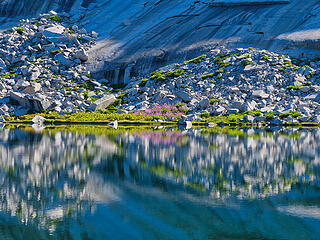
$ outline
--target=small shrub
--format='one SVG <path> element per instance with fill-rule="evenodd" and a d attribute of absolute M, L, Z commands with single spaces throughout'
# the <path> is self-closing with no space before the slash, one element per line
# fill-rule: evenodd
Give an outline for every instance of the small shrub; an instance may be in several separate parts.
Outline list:
<path fill-rule="evenodd" d="M 179 86 L 182 88 L 189 88 L 191 86 L 182 84 Z"/>
<path fill-rule="evenodd" d="M 24 28 L 18 28 L 16 29 L 17 33 L 21 34 L 26 31 Z"/>
<path fill-rule="evenodd" d="M 95 85 L 90 81 L 85 81 L 81 86 L 87 90 L 92 91 L 95 89 Z"/>
<path fill-rule="evenodd" d="M 228 62 L 220 64 L 221 67 L 226 67 L 230 66 L 230 62 Z"/>
<path fill-rule="evenodd" d="M 156 79 L 158 81 L 165 81 L 166 79 L 166 71 L 162 70 L 163 71 L 155 72 L 151 73 L 151 75 L 150 79 L 152 80 Z"/>
<path fill-rule="evenodd" d="M 208 73 L 210 74 L 206 74 L 201 77 L 203 80 L 209 78 L 213 78 L 211 77 L 217 76 L 213 73 Z"/>
<path fill-rule="evenodd" d="M 187 63 L 200 63 L 203 59 L 207 57 L 207 55 L 205 54 L 200 56 L 199 56 L 193 59 L 186 61 L 184 62 Z"/>
<path fill-rule="evenodd" d="M 54 16 L 51 16 L 50 19 L 55 22 L 61 23 L 62 21 L 58 15 Z"/>
<path fill-rule="evenodd" d="M 178 108 L 187 106 L 187 104 L 183 102 L 181 102 L 174 105 L 174 106 Z"/>
<path fill-rule="evenodd" d="M 56 55 L 63 52 L 63 50 L 53 50 L 50 52 L 52 55 Z"/>
<path fill-rule="evenodd" d="M 208 112 L 203 112 L 205 113 L 201 113 L 200 116 L 202 118 L 209 118 L 210 117 L 210 113 Z"/>
<path fill-rule="evenodd" d="M 214 99 L 210 99 L 210 101 L 209 101 L 212 106 L 214 103 L 218 103 L 222 100 L 221 99 L 217 99 L 213 98 Z"/>
<path fill-rule="evenodd" d="M 247 111 L 243 113 L 246 115 L 261 116 L 262 115 L 261 111 L 258 110 L 254 111 Z"/>
<path fill-rule="evenodd" d="M 140 87 L 144 87 L 149 80 L 150 79 L 144 78 L 146 79 L 142 79 L 139 85 Z"/>
<path fill-rule="evenodd" d="M 167 74 L 168 77 L 173 78 L 181 76 L 183 73 L 184 75 L 185 70 L 181 69 L 178 69 L 174 71 L 168 71 Z"/>
<path fill-rule="evenodd" d="M 272 117 L 277 115 L 277 114 L 271 111 L 269 112 L 264 114 L 264 115 L 268 121 L 269 120 L 272 118 Z"/>
<path fill-rule="evenodd" d="M 241 63 L 245 66 L 252 64 L 252 61 L 250 61 L 246 60 Z"/>
<path fill-rule="evenodd" d="M 214 73 L 217 75 L 220 73 L 224 73 L 224 69 L 219 69 Z"/>
<path fill-rule="evenodd" d="M 217 81 L 211 80 L 209 80 L 209 83 L 215 84 L 216 82 Z"/>
<path fill-rule="evenodd" d="M 294 111 L 290 111 L 289 113 L 285 113 L 279 114 L 280 119 L 281 118 L 285 118 L 291 115 L 293 118 L 297 118 L 301 116 L 302 114 L 300 112 Z"/>

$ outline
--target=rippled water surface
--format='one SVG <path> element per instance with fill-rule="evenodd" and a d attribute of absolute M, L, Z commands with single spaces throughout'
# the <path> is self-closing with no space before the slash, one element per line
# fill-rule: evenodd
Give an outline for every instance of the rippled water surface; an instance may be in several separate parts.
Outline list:
<path fill-rule="evenodd" d="M 198 129 L 183 131 L 176 129 L 151 129 L 129 128 L 116 130 L 106 127 L 72 127 L 48 129 L 39 132 L 23 127 L 13 129 L 5 128 L 0 129 L 0 239 L 21 239 L 25 240 L 54 239 L 202 239 L 320 239 L 320 129 L 261 130 L 257 129 Z"/>

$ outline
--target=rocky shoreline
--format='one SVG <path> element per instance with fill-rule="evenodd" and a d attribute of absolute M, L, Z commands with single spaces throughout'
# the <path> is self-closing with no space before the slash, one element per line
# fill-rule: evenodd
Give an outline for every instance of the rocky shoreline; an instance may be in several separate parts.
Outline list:
<path fill-rule="evenodd" d="M 71 115 L 76 117 L 78 113 L 96 113 L 109 115 L 104 120 L 139 120 L 139 117 L 146 117 L 146 121 L 171 121 L 186 125 L 190 122 L 212 122 L 222 124 L 239 124 L 246 123 L 272 125 L 296 125 L 314 123 L 320 123 L 320 60 L 295 59 L 275 53 L 252 48 L 244 49 L 228 49 L 224 48 L 214 49 L 205 54 L 182 63 L 172 64 L 157 70 L 144 78 L 132 78 L 128 85 L 116 88 L 106 79 L 94 80 L 85 65 L 89 58 L 87 52 L 96 42 L 97 34 L 78 27 L 70 21 L 68 14 L 58 14 L 52 11 L 48 14 L 42 14 L 38 18 L 22 20 L 20 25 L 0 33 L 0 115 L 4 121 L 20 121 L 27 114 L 41 113 L 45 118 L 48 114 L 52 120 L 67 119 Z"/>

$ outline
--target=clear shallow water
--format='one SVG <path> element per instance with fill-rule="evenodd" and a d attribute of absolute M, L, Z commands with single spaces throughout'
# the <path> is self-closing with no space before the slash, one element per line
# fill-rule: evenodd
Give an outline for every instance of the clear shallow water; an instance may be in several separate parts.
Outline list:
<path fill-rule="evenodd" d="M 219 129 L 182 131 L 170 129 L 125 129 L 115 130 L 105 127 L 71 127 L 67 130 L 63 129 L 47 129 L 42 132 L 35 132 L 29 128 L 13 129 L 3 128 L 0 132 L 0 239 L 181 239 L 320 239 L 320 129 L 271 131 L 248 129 Z"/>

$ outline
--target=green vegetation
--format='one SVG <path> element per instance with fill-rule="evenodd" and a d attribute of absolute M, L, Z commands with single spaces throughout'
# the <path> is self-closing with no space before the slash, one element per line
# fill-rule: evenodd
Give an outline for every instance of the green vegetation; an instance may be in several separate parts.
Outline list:
<path fill-rule="evenodd" d="M 84 88 L 85 88 L 85 89 L 90 91 L 94 91 L 95 87 L 95 85 L 89 80 L 87 81 L 86 81 L 80 86 Z"/>
<path fill-rule="evenodd" d="M 202 118 L 209 118 L 210 117 L 210 113 L 208 112 L 203 112 L 205 113 L 201 113 L 200 116 Z"/>
<path fill-rule="evenodd" d="M 213 105 L 214 103 L 218 103 L 222 100 L 220 99 L 218 99 L 212 98 L 214 99 L 210 99 L 210 104 Z"/>
<path fill-rule="evenodd" d="M 62 21 L 58 15 L 54 16 L 51 16 L 50 19 L 55 22 L 61 23 Z"/>
<path fill-rule="evenodd" d="M 142 79 L 139 85 L 140 87 L 144 87 L 149 80 L 150 79 L 144 78 L 146 79 Z"/>
<path fill-rule="evenodd" d="M 24 28 L 18 28 L 16 29 L 17 33 L 21 34 L 26 31 Z"/>
<path fill-rule="evenodd" d="M 201 77 L 203 80 L 209 78 L 211 78 L 215 76 L 215 73 L 208 73 L 210 74 L 206 74 Z"/>
<path fill-rule="evenodd" d="M 277 115 L 277 114 L 271 111 L 267 113 L 264 113 L 264 117 L 265 116 L 267 120 L 270 120 L 272 117 Z"/>
<path fill-rule="evenodd" d="M 181 69 L 178 69 L 174 71 L 169 71 L 168 70 L 167 75 L 169 78 L 173 78 L 181 76 L 183 73 L 184 75 L 185 70 Z"/>
<path fill-rule="evenodd" d="M 285 118 L 289 116 L 292 116 L 293 118 L 297 118 L 301 117 L 302 114 L 300 112 L 294 111 L 289 111 L 291 112 L 279 114 L 280 119 L 281 118 Z"/>
<path fill-rule="evenodd" d="M 309 79 L 317 73 L 314 72 L 312 72 L 305 76 L 307 78 L 305 79 Z"/>
<path fill-rule="evenodd" d="M 200 63 L 203 59 L 207 57 L 207 55 L 205 54 L 200 56 L 199 56 L 195 58 L 184 62 L 185 63 Z"/>
<path fill-rule="evenodd" d="M 255 110 L 257 111 L 246 111 L 242 114 L 246 115 L 259 116 L 263 115 L 262 114 L 260 110 Z"/>
<path fill-rule="evenodd" d="M 263 56 L 262 59 L 265 60 L 270 60 L 270 57 L 268 56 Z"/>
<path fill-rule="evenodd" d="M 185 72 L 185 70 L 181 69 L 175 69 L 177 70 L 167 72 L 163 70 L 156 72 L 151 73 L 150 79 L 152 80 L 156 79 L 158 81 L 164 81 L 168 79 L 166 78 L 175 78 L 180 76 L 184 74 Z"/>
<path fill-rule="evenodd" d="M 63 50 L 53 50 L 50 52 L 52 55 L 56 55 L 63 52 Z"/>
<path fill-rule="evenodd" d="M 175 108 L 176 106 L 178 108 L 187 106 L 187 104 L 183 102 L 182 102 L 175 104 Z"/>
<path fill-rule="evenodd" d="M 212 78 L 212 77 L 216 76 L 221 73 L 224 73 L 224 69 L 220 68 L 222 69 L 215 70 L 217 71 L 215 73 L 211 73 L 203 75 L 201 78 L 204 80 L 208 78 Z"/>
<path fill-rule="evenodd" d="M 106 110 L 99 110 L 92 112 L 83 112 L 61 115 L 56 112 L 50 113 L 32 114 L 19 117 L 20 121 L 25 122 L 29 122 L 37 115 L 45 117 L 47 121 L 52 123 L 57 122 L 72 122 L 76 123 L 78 122 L 87 123 L 96 122 L 94 123 L 105 122 L 110 122 L 116 120 L 120 122 L 135 122 L 143 124 L 144 123 L 149 123 L 157 119 L 166 119 L 166 116 L 147 116 L 139 115 L 131 113 L 127 114 L 121 114 L 115 113 L 115 108 L 111 107 L 110 109 Z M 18 119 L 15 117 L 9 117 L 8 120 L 11 121 L 15 121 Z"/>
<path fill-rule="evenodd" d="M 158 81 L 165 81 L 167 79 L 166 76 L 166 71 L 162 70 L 163 71 L 155 72 L 151 73 L 151 75 L 150 79 L 152 80 L 156 79 Z"/>
<path fill-rule="evenodd" d="M 295 85 L 297 86 L 291 85 L 286 88 L 288 90 L 299 90 L 301 87 L 306 86 L 310 86 L 313 84 L 310 82 L 306 82 L 308 83 L 305 83 L 301 85 Z"/>
<path fill-rule="evenodd" d="M 243 66 L 246 66 L 252 64 L 252 61 L 250 61 L 246 60 L 242 62 Z"/>

